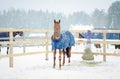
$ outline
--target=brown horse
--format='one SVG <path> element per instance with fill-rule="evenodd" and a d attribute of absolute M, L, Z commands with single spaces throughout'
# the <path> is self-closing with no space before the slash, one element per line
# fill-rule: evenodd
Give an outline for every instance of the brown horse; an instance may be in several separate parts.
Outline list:
<path fill-rule="evenodd" d="M 120 53 L 120 44 L 116 45 L 115 46 L 115 53 Z"/>
<path fill-rule="evenodd" d="M 120 49 L 120 44 L 116 45 L 115 44 L 115 49 Z"/>
<path fill-rule="evenodd" d="M 115 44 L 115 54 L 116 52 L 120 53 L 120 50 L 119 52 L 120 48 L 120 44 Z M 120 33 L 119 35 L 119 41 L 120 39 Z"/>
<path fill-rule="evenodd" d="M 71 51 L 71 45 L 72 47 L 75 43 L 73 35 L 68 31 L 67 31 L 62 34 L 61 35 L 60 28 L 60 20 L 58 21 L 54 20 L 54 32 L 52 36 L 52 50 L 54 51 L 53 54 L 53 60 L 54 64 L 53 62 L 53 68 L 55 68 L 56 62 L 56 51 L 58 48 L 59 52 L 59 69 L 61 69 L 61 56 L 63 52 L 63 66 L 65 63 L 65 52 L 67 55 L 68 59 L 68 63 L 70 63 Z"/>

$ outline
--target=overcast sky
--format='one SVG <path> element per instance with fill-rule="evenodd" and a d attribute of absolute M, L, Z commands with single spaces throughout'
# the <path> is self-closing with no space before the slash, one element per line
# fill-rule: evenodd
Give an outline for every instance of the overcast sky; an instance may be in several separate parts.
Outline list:
<path fill-rule="evenodd" d="M 70 14 L 76 11 L 84 11 L 88 13 L 90 13 L 96 8 L 101 9 L 99 10 L 104 9 L 106 12 L 107 10 L 112 3 L 113 2 L 117 0 L 0 0 L 0 10 L 7 10 L 11 8 L 20 9 L 30 10 L 29 9 L 39 10 L 41 9 L 45 11 L 47 10 L 51 12 L 52 11 L 57 12 L 61 12 L 65 14 Z"/>

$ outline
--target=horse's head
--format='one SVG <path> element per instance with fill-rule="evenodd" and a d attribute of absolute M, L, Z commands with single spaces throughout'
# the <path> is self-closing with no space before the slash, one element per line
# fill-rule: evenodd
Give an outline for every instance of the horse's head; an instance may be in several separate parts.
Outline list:
<path fill-rule="evenodd" d="M 54 20 L 54 31 L 53 38 L 54 40 L 58 40 L 60 37 L 60 20 L 58 21 Z"/>
<path fill-rule="evenodd" d="M 15 37 L 16 35 L 23 36 L 23 31 L 15 31 L 17 32 L 13 32 L 13 36 Z"/>
<path fill-rule="evenodd" d="M 80 32 L 78 38 L 84 38 L 84 37 Z"/>

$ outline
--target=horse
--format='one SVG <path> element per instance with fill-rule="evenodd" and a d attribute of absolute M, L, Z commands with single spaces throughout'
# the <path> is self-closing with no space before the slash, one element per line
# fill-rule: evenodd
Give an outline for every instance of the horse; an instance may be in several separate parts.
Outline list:
<path fill-rule="evenodd" d="M 60 27 L 60 20 L 58 21 L 54 20 L 54 32 L 51 38 L 52 42 L 53 57 L 53 68 L 55 68 L 56 62 L 56 51 L 58 48 L 59 52 L 59 69 L 61 69 L 61 55 L 63 52 L 63 66 L 65 63 L 65 55 L 67 55 L 68 59 L 68 63 L 70 63 L 71 59 L 70 61 L 71 53 L 71 49 L 73 45 L 74 47 L 75 43 L 74 37 L 71 32 L 67 31 L 66 31 L 62 33 L 61 34 Z"/>
<path fill-rule="evenodd" d="M 102 52 L 101 48 L 102 48 L 100 44 L 94 44 L 95 48 L 96 46 L 97 52 L 101 52 L 100 53 Z"/>
<path fill-rule="evenodd" d="M 120 53 L 120 44 L 115 44 L 115 54 L 116 52 Z M 119 41 L 120 39 L 120 33 L 119 35 Z"/>
<path fill-rule="evenodd" d="M 0 42 L 9 41 L 9 32 L 0 32 Z M 18 36 L 16 35 L 23 36 L 23 32 L 21 31 L 15 31 L 17 32 L 13 32 L 13 37 Z M 6 52 L 8 55 L 9 45 L 10 44 L 7 44 L 7 52 Z M 0 45 L 0 53 L 1 51 L 1 46 L 3 45 Z M 13 41 L 15 41 L 14 38 Z"/>
<path fill-rule="evenodd" d="M 120 50 L 119 52 L 120 48 L 120 44 L 117 45 L 116 43 L 115 48 L 115 54 L 116 52 L 120 53 Z"/>
<path fill-rule="evenodd" d="M 99 51 L 99 49 L 101 53 L 101 45 L 99 44 L 94 44 L 94 45 L 96 49 L 96 51 Z M 78 38 L 81 38 L 79 39 L 84 38 L 88 38 L 86 37 L 80 33 L 79 32 Z M 81 41 L 83 40 L 79 40 L 77 41 Z M 80 44 L 79 42 L 78 44 Z"/>

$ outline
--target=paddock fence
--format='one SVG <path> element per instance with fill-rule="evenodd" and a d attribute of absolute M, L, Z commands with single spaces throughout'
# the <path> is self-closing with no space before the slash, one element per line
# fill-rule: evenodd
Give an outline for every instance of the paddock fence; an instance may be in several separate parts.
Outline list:
<path fill-rule="evenodd" d="M 8 57 L 9 59 L 9 67 L 13 67 L 14 63 L 14 59 L 12 58 L 19 56 L 31 55 L 45 53 L 45 59 L 48 60 L 49 58 L 49 53 L 53 52 L 51 50 L 51 36 L 53 32 L 53 30 L 46 30 L 30 29 L 23 29 L 7 28 L 0 28 L 0 32 L 9 32 L 9 37 L 7 38 L 0 38 L 1 39 L 9 39 L 9 41 L 0 41 L 0 45 L 1 47 L 6 46 L 6 47 L 9 46 L 9 52 L 8 56 L 7 54 L 2 54 L 2 52 L 1 50 L 0 57 L 1 58 L 3 58 Z M 107 33 L 120 33 L 120 30 L 91 30 L 92 33 L 102 33 L 103 35 L 103 37 L 102 41 L 92 41 L 91 39 L 91 43 L 94 44 L 102 44 L 103 48 L 103 52 L 102 53 L 98 52 L 93 52 L 94 55 L 103 55 L 103 61 L 106 61 L 106 56 L 120 56 L 120 54 L 118 53 L 112 53 L 106 52 L 106 48 L 108 47 L 105 47 L 109 44 L 118 44 L 118 45 L 120 44 L 120 40 L 115 40 L 107 41 L 106 36 Z M 75 37 L 76 39 L 78 34 L 79 33 L 85 33 L 88 31 L 86 30 L 70 30 L 73 34 Z M 32 51 L 32 52 L 27 50 L 27 47 L 31 47 L 29 46 L 40 46 L 44 48 L 38 48 L 38 51 Z M 13 37 L 13 32 L 17 32 L 15 31 L 22 31 L 24 33 L 22 37 L 18 37 L 18 38 Z M 82 43 L 86 44 L 87 40 L 85 40 L 79 39 L 75 41 L 76 45 L 78 44 L 82 44 Z M 14 52 L 14 47 L 22 47 L 22 51 L 24 51 L 20 53 Z M 72 53 L 77 54 L 84 54 L 84 50 L 83 52 L 79 51 L 75 52 L 76 51 L 72 51 Z M 37 34 L 38 34 L 38 36 L 34 36 Z M 35 33 L 35 35 L 31 35 L 33 34 Z M 15 38 L 15 42 L 14 40 Z"/>

